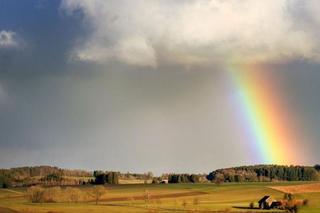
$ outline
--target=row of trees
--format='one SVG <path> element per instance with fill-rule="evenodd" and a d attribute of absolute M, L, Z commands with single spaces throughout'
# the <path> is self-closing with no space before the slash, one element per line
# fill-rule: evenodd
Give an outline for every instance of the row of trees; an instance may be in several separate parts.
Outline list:
<path fill-rule="evenodd" d="M 320 179 L 320 165 L 315 165 L 314 167 L 306 166 L 289 166 L 267 165 L 257 165 L 255 166 L 246 166 L 223 169 L 216 170 L 212 172 L 207 176 L 202 174 L 163 174 L 162 177 L 153 177 L 153 174 L 150 172 L 143 174 L 130 173 L 122 174 L 118 172 L 112 172 L 94 171 L 93 175 L 94 179 L 90 180 L 92 173 L 80 170 L 73 170 L 61 169 L 57 167 L 43 166 L 14 168 L 10 169 L 0 169 L 0 188 L 6 188 L 12 186 L 21 186 L 44 185 L 56 186 L 61 185 L 77 185 L 89 183 L 94 184 L 119 184 L 119 179 L 124 180 L 138 179 L 141 180 L 153 180 L 152 183 L 160 183 L 167 179 L 169 183 L 189 183 L 206 182 L 207 180 L 220 183 L 223 182 L 236 182 L 271 181 L 314 181 Z M 42 175 L 42 178 L 37 178 Z"/>
<path fill-rule="evenodd" d="M 121 173 L 119 174 L 119 178 L 123 180 L 151 180 L 153 177 L 153 173 L 149 171 L 150 172 L 144 173 L 131 173 L 129 172 L 125 173 Z"/>
<path fill-rule="evenodd" d="M 33 186 L 27 189 L 27 196 L 29 200 L 33 203 L 40 203 L 63 202 L 72 202 L 74 203 L 86 201 L 93 201 L 97 204 L 102 196 L 107 192 L 106 188 L 103 186 L 95 186 L 89 189 L 82 189 L 82 190 L 76 187 L 71 187 L 61 188 L 60 186 L 52 187 L 46 187 L 46 188 L 39 186 Z"/>
<path fill-rule="evenodd" d="M 76 170 L 62 169 L 57 167 L 47 166 L 36 166 L 32 167 L 21 167 L 6 169 L 0 169 L 0 174 L 4 174 L 9 175 L 18 179 L 22 179 L 29 178 L 33 177 L 46 176 L 50 174 L 58 174 L 62 176 L 77 177 L 89 177 L 93 174 L 92 173 L 87 171 L 81 170 Z"/>
<path fill-rule="evenodd" d="M 320 166 L 311 167 L 303 166 L 289 166 L 267 165 L 259 165 L 255 166 L 246 166 L 223 169 L 216 170 L 210 173 L 207 178 L 212 181 L 219 182 L 243 182 L 248 181 L 246 182 L 259 181 L 277 181 L 275 180 L 284 181 L 315 181 L 320 179 Z"/>
<path fill-rule="evenodd" d="M 171 183 L 199 183 L 199 176 L 195 174 L 169 174 L 168 178 L 168 182 Z"/>
<path fill-rule="evenodd" d="M 91 172 L 80 170 L 74 170 L 62 169 L 57 167 L 45 166 L 35 166 L 33 167 L 20 167 L 8 169 L 0 169 L 0 187 L 14 186 L 22 186 L 43 185 L 47 185 L 48 182 L 52 185 L 77 185 L 81 183 L 85 180 L 92 176 Z M 76 178 L 80 181 L 77 182 L 71 180 Z"/>
<path fill-rule="evenodd" d="M 93 176 L 94 174 L 94 178 L 95 176 L 94 184 L 119 184 L 119 172 L 110 172 L 94 171 Z"/>

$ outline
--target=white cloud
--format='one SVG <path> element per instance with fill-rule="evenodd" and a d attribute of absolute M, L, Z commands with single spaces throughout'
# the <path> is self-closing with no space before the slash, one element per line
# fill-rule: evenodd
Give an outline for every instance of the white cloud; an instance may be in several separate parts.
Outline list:
<path fill-rule="evenodd" d="M 81 45 L 80 49 L 76 49 L 72 56 L 73 59 L 86 61 L 105 62 L 111 59 L 119 60 L 120 61 L 124 61 L 130 64 L 138 65 L 142 65 L 155 66 L 156 64 L 155 52 L 152 46 L 142 37 L 127 37 L 129 38 L 124 38 L 118 41 L 112 46 L 105 46 L 98 42 L 94 42 L 90 41 L 86 43 L 83 46 Z"/>
<path fill-rule="evenodd" d="M 64 0 L 61 7 L 69 13 L 79 9 L 83 11 L 85 17 L 84 22 L 91 31 L 90 36 L 85 38 L 74 47 L 72 54 L 74 58 L 104 63 L 112 60 L 116 60 L 130 64 L 150 66 L 155 66 L 160 63 L 190 64 L 223 62 L 228 61 L 271 61 L 288 60 L 299 57 L 319 61 L 320 57 L 318 50 L 320 46 L 317 36 L 320 25 L 319 15 L 320 11 L 320 2 L 316 0 L 303 1 L 291 0 L 265 0 L 261 1 L 253 0 L 191 0 L 187 1 L 151 0 L 111 0 L 107 1 L 93 0 Z M 307 16 L 313 20 L 312 27 L 303 24 L 297 25 L 297 18 L 301 23 L 308 22 Z M 301 13 L 305 13 L 303 17 L 296 16 Z"/>
<path fill-rule="evenodd" d="M 1 32 L 0 30 L 0 48 L 7 48 L 16 47 L 18 46 L 17 37 L 16 39 L 16 34 L 15 32 L 2 30 Z"/>

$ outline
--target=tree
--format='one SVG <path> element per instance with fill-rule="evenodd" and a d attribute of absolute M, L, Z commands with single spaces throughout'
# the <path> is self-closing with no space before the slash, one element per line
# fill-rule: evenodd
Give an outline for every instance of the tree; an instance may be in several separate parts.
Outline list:
<path fill-rule="evenodd" d="M 61 189 L 58 185 L 58 187 L 49 187 L 45 189 L 44 188 L 43 197 L 43 202 L 56 202 L 62 199 L 61 195 L 62 195 Z"/>
<path fill-rule="evenodd" d="M 104 195 L 106 192 L 106 190 L 104 186 L 94 186 L 93 189 L 92 194 L 95 200 L 96 205 L 97 205 L 103 194 Z"/>
<path fill-rule="evenodd" d="M 194 183 L 198 183 L 199 181 L 199 176 L 194 174 L 193 174 L 189 177 L 190 181 L 190 182 Z"/>
<path fill-rule="evenodd" d="M 41 180 L 45 182 L 45 184 L 50 185 L 57 185 L 55 184 L 61 183 L 61 182 L 63 179 L 61 174 L 57 173 L 51 173 L 47 175 L 41 179 Z"/>
<path fill-rule="evenodd" d="M 152 184 L 159 184 L 161 181 L 161 179 L 156 177 L 155 176 L 152 180 Z"/>
<path fill-rule="evenodd" d="M 65 189 L 65 193 L 68 197 L 68 199 L 70 202 L 74 202 L 77 203 L 80 199 L 81 194 L 81 190 L 77 188 L 72 187 L 68 187 Z"/>
<path fill-rule="evenodd" d="M 99 175 L 104 174 L 104 172 L 100 170 L 96 170 L 93 172 L 93 176 L 96 177 Z"/>
<path fill-rule="evenodd" d="M 10 183 L 7 177 L 0 175 L 0 188 L 8 188 L 10 185 Z"/>
<path fill-rule="evenodd" d="M 222 174 L 218 174 L 216 175 L 214 180 L 215 184 L 219 185 L 223 183 L 225 179 L 224 180 L 224 175 Z"/>
<path fill-rule="evenodd" d="M 42 187 L 38 186 L 33 186 L 27 189 L 27 193 L 29 200 L 33 203 L 39 203 L 44 201 L 43 197 L 44 193 L 45 190 Z"/>
<path fill-rule="evenodd" d="M 107 180 L 106 179 L 106 175 L 102 173 L 103 174 L 95 174 L 95 184 L 105 184 Z"/>
<path fill-rule="evenodd" d="M 119 184 L 119 177 L 118 172 L 108 172 L 106 175 L 106 182 L 109 184 Z"/>
<path fill-rule="evenodd" d="M 102 185 L 107 183 L 108 184 L 119 184 L 119 173 L 117 172 L 108 172 L 104 173 L 100 171 L 96 171 L 94 172 L 95 180 L 95 184 L 102 184 Z"/>
<path fill-rule="evenodd" d="M 271 181 L 275 180 L 294 181 L 316 181 L 320 179 L 320 165 L 315 165 L 314 167 L 306 166 L 289 166 L 267 165 L 256 165 L 254 166 L 246 166 L 238 167 L 223 169 L 219 169 L 211 172 L 207 177 L 208 180 L 214 181 L 219 173 L 220 174 L 224 175 L 224 182 L 239 182 L 246 181 L 250 182 L 257 181 Z"/>
<path fill-rule="evenodd" d="M 250 209 L 254 209 L 254 203 L 252 202 L 250 202 L 249 207 Z"/>
<path fill-rule="evenodd" d="M 147 208 L 149 203 L 150 202 L 151 196 L 151 195 L 148 190 L 145 190 L 144 194 L 144 198 L 146 206 Z"/>
<path fill-rule="evenodd" d="M 243 182 L 244 181 L 244 177 L 242 175 L 239 174 L 235 175 L 235 179 L 234 177 L 235 182 Z"/>

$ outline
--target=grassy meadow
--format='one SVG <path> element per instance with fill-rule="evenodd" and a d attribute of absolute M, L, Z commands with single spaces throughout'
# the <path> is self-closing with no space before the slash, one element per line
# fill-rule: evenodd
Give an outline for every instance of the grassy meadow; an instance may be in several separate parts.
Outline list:
<path fill-rule="evenodd" d="M 285 193 L 278 189 L 270 188 L 273 187 L 292 185 L 313 184 L 308 182 L 283 182 L 279 183 L 257 183 L 227 184 L 218 185 L 212 184 L 161 184 L 157 185 L 147 184 L 118 185 L 106 186 L 104 194 L 100 198 L 97 205 L 95 200 L 89 197 L 83 200 L 80 199 L 76 202 L 68 202 L 64 201 L 47 203 L 33 203 L 28 200 L 26 188 L 0 189 L 0 212 L 37 212 L 41 213 L 76 212 L 82 213 L 87 212 L 93 213 L 104 212 L 188 212 L 213 212 L 217 211 L 230 212 L 275 212 L 275 210 L 252 210 L 247 208 L 252 201 L 257 208 L 257 202 L 263 195 L 270 195 L 276 199 L 281 199 Z M 295 198 L 308 199 L 308 206 L 300 208 L 299 212 L 306 213 L 313 213 L 320 212 L 320 192 L 305 192 L 300 189 L 300 193 L 296 193 Z M 80 187 L 74 187 L 83 195 L 90 193 L 94 186 L 82 186 Z M 60 195 L 65 196 L 65 192 Z"/>

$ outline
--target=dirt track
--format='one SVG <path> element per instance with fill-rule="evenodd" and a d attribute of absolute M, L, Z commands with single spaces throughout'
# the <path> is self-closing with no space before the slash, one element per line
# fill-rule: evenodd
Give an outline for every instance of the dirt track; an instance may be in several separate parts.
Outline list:
<path fill-rule="evenodd" d="M 194 191 L 190 192 L 183 192 L 179 193 L 161 194 L 152 194 L 150 195 L 150 199 L 154 199 L 169 198 L 174 198 L 178 197 L 191 196 L 202 195 L 207 194 L 206 192 Z M 145 198 L 145 196 L 141 195 L 142 196 L 124 197 L 115 197 L 102 199 L 101 201 L 128 201 L 129 199 L 140 200 L 144 200 Z"/>

